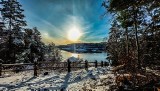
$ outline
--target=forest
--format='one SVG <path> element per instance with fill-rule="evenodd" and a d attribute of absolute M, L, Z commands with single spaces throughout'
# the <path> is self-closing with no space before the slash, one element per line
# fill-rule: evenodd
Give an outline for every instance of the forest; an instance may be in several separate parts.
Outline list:
<path fill-rule="evenodd" d="M 62 58 L 60 52 L 61 51 L 57 49 L 59 48 L 56 48 L 54 43 L 49 44 L 47 45 L 41 41 L 41 34 L 37 28 L 35 27 L 31 29 L 32 28 L 27 28 L 27 23 L 24 18 L 25 18 L 25 15 L 23 14 L 24 10 L 22 9 L 22 5 L 16 0 L 2 0 L 0 3 L 1 7 L 0 8 L 0 47 L 0 58 L 2 62 L 0 63 L 33 63 L 34 59 L 38 57 L 38 61 L 53 60 L 61 60 Z"/>
<path fill-rule="evenodd" d="M 154 84 L 159 81 L 159 73 L 157 77 L 157 75 L 147 72 L 147 69 L 158 70 L 160 70 L 160 1 L 158 0 L 107 0 L 102 3 L 102 6 L 106 9 L 106 13 L 108 13 L 112 15 L 112 22 L 109 34 L 109 36 L 106 41 L 106 50 L 108 54 L 107 59 L 112 61 L 112 65 L 117 67 L 116 71 L 122 74 L 127 74 L 127 73 L 131 75 L 131 81 L 132 83 L 130 87 L 136 88 L 136 86 L 141 86 L 141 87 L 146 83 L 150 83 L 152 79 L 153 82 L 154 80 Z M 147 81 L 143 79 L 146 79 L 141 77 L 140 77 L 136 74 L 140 74 L 148 78 Z"/>

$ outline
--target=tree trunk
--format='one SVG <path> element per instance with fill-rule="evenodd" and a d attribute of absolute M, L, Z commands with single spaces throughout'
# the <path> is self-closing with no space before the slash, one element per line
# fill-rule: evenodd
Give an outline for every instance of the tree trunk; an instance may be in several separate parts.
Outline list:
<path fill-rule="evenodd" d="M 136 47 L 137 51 L 136 49 L 137 53 L 137 58 L 138 64 L 138 68 L 141 68 L 140 63 L 139 49 L 139 42 L 138 37 L 138 33 L 137 20 L 137 16 L 138 18 L 137 13 L 137 7 L 134 6 L 133 10 L 134 14 L 134 23 L 135 33 L 136 45 L 137 49 Z"/>
<path fill-rule="evenodd" d="M 129 51 L 129 39 L 128 32 L 128 28 L 126 26 L 125 30 L 126 28 L 126 51 L 128 57 Z"/>

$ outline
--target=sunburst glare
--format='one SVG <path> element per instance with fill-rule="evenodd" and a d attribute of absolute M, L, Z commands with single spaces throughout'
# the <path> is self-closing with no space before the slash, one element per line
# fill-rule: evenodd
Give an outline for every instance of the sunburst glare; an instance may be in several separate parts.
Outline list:
<path fill-rule="evenodd" d="M 68 35 L 68 39 L 71 41 L 75 41 L 73 42 L 77 41 L 78 41 L 78 40 L 82 35 L 82 33 L 81 33 L 79 28 L 77 27 L 73 27 L 69 30 Z"/>

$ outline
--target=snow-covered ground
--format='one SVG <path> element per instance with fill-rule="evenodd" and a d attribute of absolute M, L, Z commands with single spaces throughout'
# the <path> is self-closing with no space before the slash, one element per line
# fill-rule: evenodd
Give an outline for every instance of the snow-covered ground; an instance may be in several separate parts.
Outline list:
<path fill-rule="evenodd" d="M 33 72 L 31 71 L 23 72 L 15 74 L 11 76 L 9 75 L 5 75 L 5 77 L 1 77 L 0 80 L 0 91 L 22 91 L 53 91 L 57 90 L 58 91 L 62 90 L 71 91 L 84 91 L 88 90 L 101 91 L 107 91 L 109 88 L 109 86 L 115 84 L 114 79 L 114 74 L 108 69 L 111 69 L 107 67 L 105 68 L 89 68 L 89 70 L 87 71 L 83 69 L 82 70 L 74 71 L 73 71 L 70 73 L 64 72 L 66 73 L 55 72 L 57 71 L 52 72 L 47 75 L 44 76 L 43 73 L 41 74 L 37 77 L 33 77 Z"/>

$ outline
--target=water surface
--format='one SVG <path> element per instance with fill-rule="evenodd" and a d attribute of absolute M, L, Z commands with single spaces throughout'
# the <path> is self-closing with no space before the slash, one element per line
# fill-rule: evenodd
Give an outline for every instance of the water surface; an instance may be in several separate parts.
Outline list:
<path fill-rule="evenodd" d="M 106 60 L 107 54 L 108 53 L 73 53 L 65 51 L 62 50 L 61 53 L 62 51 L 63 60 L 64 60 L 68 58 L 73 56 L 76 57 L 82 58 L 84 60 L 93 61 L 97 60 L 98 61 L 108 61 Z"/>

